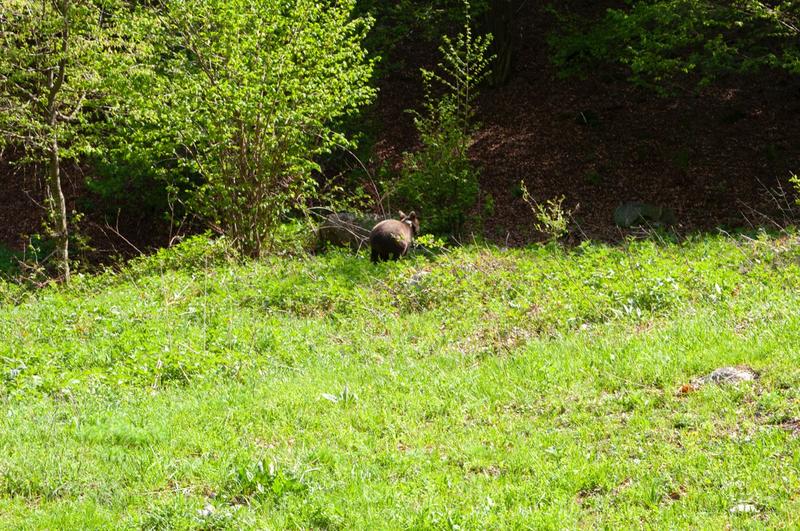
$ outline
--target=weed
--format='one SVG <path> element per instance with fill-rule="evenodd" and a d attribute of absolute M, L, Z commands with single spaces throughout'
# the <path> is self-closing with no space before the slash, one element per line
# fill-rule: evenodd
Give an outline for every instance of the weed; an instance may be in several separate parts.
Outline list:
<path fill-rule="evenodd" d="M 551 241 L 556 241 L 568 234 L 569 230 L 569 219 L 572 215 L 572 211 L 566 210 L 563 206 L 564 196 L 548 200 L 543 204 L 536 202 L 532 197 L 528 191 L 524 181 L 520 181 L 520 188 L 522 192 L 522 198 L 528 205 L 536 221 L 535 228 L 540 232 L 546 234 Z"/>

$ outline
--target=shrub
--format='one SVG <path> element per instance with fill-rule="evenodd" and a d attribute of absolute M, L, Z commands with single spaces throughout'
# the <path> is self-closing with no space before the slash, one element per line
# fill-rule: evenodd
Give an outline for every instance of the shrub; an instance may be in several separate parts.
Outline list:
<path fill-rule="evenodd" d="M 565 236 L 568 232 L 569 219 L 573 213 L 569 210 L 564 209 L 563 202 L 565 198 L 563 195 L 559 197 L 547 200 L 544 204 L 540 203 L 533 199 L 523 181 L 520 181 L 520 187 L 522 194 L 522 198 L 529 207 L 536 221 L 534 226 L 538 231 L 547 235 L 549 240 L 555 241 Z"/>
<path fill-rule="evenodd" d="M 425 92 L 424 114 L 416 113 L 414 122 L 424 147 L 417 152 L 404 154 L 404 166 L 398 186 L 397 192 L 407 203 L 420 211 L 426 230 L 436 233 L 458 234 L 466 221 L 468 212 L 475 204 L 479 195 L 478 173 L 469 160 L 468 151 L 475 128 L 474 118 L 477 87 L 487 76 L 492 58 L 487 55 L 492 36 L 473 36 L 469 11 L 469 3 L 465 3 L 467 13 L 464 31 L 453 40 L 445 36 L 440 51 L 443 57 L 437 72 L 422 70 Z M 445 94 L 437 98 L 432 94 L 434 82 L 444 88 Z"/>
<path fill-rule="evenodd" d="M 154 30 L 161 36 L 151 55 L 149 90 L 131 106 L 139 108 L 138 118 L 151 126 L 155 150 L 169 144 L 179 162 L 202 180 L 199 184 L 182 182 L 188 193 L 187 208 L 221 230 L 240 250 L 255 257 L 269 250 L 275 228 L 293 207 L 315 192 L 313 172 L 319 169 L 316 158 L 337 146 L 351 144 L 331 125 L 354 112 L 373 97 L 374 91 L 368 84 L 373 66 L 361 44 L 372 20 L 351 18 L 354 0 L 317 2 L 309 0 L 271 1 L 239 0 L 166 0 Z"/>
<path fill-rule="evenodd" d="M 429 109 L 430 115 L 416 117 L 415 123 L 424 147 L 420 151 L 404 154 L 404 165 L 397 192 L 407 203 L 420 211 L 427 231 L 440 234 L 459 232 L 466 220 L 468 211 L 475 205 L 479 193 L 478 173 L 469 160 L 466 151 L 470 138 L 460 129 L 453 99 L 444 97 Z"/>
<path fill-rule="evenodd" d="M 705 0 L 633 0 L 604 11 L 603 15 L 592 18 L 570 16 L 567 9 L 549 8 L 557 15 L 559 30 L 549 38 L 555 64 L 566 74 L 581 74 L 600 68 L 616 63 L 622 66 L 622 70 L 633 82 L 662 90 L 679 89 L 681 79 L 690 75 L 705 84 L 726 73 L 744 73 L 762 69 L 784 69 L 793 74 L 800 72 L 800 54 L 798 22 L 800 3 L 790 0 L 721 2 Z"/>
<path fill-rule="evenodd" d="M 213 239 L 207 234 L 191 236 L 171 248 L 163 248 L 151 255 L 147 255 L 131 260 L 129 264 L 129 270 L 136 276 L 141 276 L 160 273 L 167 270 L 185 270 L 189 271 L 202 270 L 220 263 L 234 260 L 237 256 L 229 241 L 224 238 Z"/>

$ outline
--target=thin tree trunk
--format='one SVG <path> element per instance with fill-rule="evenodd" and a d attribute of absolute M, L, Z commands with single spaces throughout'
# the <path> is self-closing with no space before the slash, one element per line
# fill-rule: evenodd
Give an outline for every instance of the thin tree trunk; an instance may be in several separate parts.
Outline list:
<path fill-rule="evenodd" d="M 492 0 L 483 21 L 483 32 L 493 34 L 493 41 L 489 51 L 496 56 L 488 81 L 491 85 L 496 87 L 505 85 L 511 74 L 512 61 L 515 50 L 515 44 L 512 32 L 510 28 L 515 16 L 522 6 L 520 2 L 515 0 Z"/>
<path fill-rule="evenodd" d="M 52 220 L 54 227 L 59 263 L 59 267 L 65 283 L 69 283 L 70 277 L 69 252 L 69 239 L 66 204 L 61 184 L 60 173 L 60 154 L 58 140 L 58 114 L 59 110 L 58 97 L 64 83 L 66 75 L 70 20 L 69 16 L 70 0 L 62 0 L 56 6 L 63 18 L 63 26 L 61 34 L 61 55 L 55 75 L 51 74 L 47 109 L 51 138 L 49 149 L 49 164 L 48 187 L 52 202 L 51 207 Z"/>
<path fill-rule="evenodd" d="M 53 215 L 53 219 L 59 263 L 59 267 L 65 283 L 69 283 L 70 279 L 69 250 L 69 245 L 66 203 L 61 184 L 60 173 L 60 168 L 59 147 L 55 131 L 54 131 L 50 148 L 49 159 L 49 177 L 48 182 L 50 194 L 53 202 L 51 207 Z"/>

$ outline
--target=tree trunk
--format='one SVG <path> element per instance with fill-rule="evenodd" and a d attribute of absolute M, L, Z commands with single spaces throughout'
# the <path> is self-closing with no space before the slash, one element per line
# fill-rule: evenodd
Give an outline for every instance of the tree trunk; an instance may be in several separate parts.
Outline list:
<path fill-rule="evenodd" d="M 48 185 L 52 203 L 51 207 L 60 271 L 65 283 L 70 282 L 69 245 L 66 203 L 61 184 L 60 173 L 60 162 L 58 141 L 54 130 L 50 148 L 49 159 L 49 172 Z"/>
<path fill-rule="evenodd" d="M 490 85 L 495 87 L 505 85 L 511 75 L 513 56 L 515 51 L 514 40 L 511 30 L 511 24 L 517 12 L 521 7 L 518 0 L 492 0 L 483 22 L 482 31 L 493 35 L 493 41 L 490 51 L 496 58 L 488 80 Z"/>
<path fill-rule="evenodd" d="M 70 0 L 62 0 L 55 5 L 62 17 L 61 46 L 60 52 L 61 56 L 58 62 L 57 71 L 51 71 L 50 78 L 47 111 L 47 117 L 50 130 L 51 140 L 49 148 L 49 168 L 48 185 L 51 201 L 50 207 L 54 228 L 60 271 L 65 283 L 69 283 L 70 277 L 69 252 L 69 239 L 66 204 L 61 184 L 60 173 L 60 156 L 58 140 L 59 108 L 58 98 L 66 77 L 67 55 L 69 46 L 70 14 Z"/>

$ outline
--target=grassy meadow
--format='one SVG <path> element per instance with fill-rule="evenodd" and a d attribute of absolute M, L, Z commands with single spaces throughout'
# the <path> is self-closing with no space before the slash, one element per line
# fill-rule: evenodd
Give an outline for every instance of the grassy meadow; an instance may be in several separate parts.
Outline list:
<path fill-rule="evenodd" d="M 229 260 L 223 243 L 193 239 L 174 249 L 134 261 L 124 270 L 77 278 L 71 286 L 32 290 L 0 281 L 0 529 L 352 529 L 797 528 L 800 524 L 800 242 L 794 235 L 754 237 L 694 237 L 677 243 L 653 239 L 612 246 L 590 243 L 568 250 L 552 246 L 510 250 L 477 245 L 373 266 L 365 256 L 334 252 L 319 256 L 281 257 L 246 263 Z M 748 365 L 760 373 L 758 381 L 680 390 L 695 378 L 728 365 Z"/>

